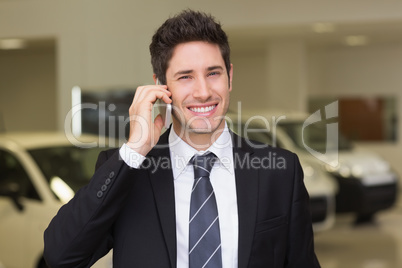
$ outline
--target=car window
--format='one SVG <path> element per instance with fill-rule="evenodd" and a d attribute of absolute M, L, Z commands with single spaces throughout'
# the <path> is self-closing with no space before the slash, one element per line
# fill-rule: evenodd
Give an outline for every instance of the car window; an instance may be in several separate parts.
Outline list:
<path fill-rule="evenodd" d="M 37 163 L 49 183 L 55 177 L 59 178 L 64 182 L 75 192 L 80 188 L 89 182 L 94 172 L 97 157 L 100 151 L 106 148 L 82 148 L 71 146 L 61 146 L 59 147 L 52 147 L 30 150 L 29 152 Z"/>
<path fill-rule="evenodd" d="M 13 187 L 18 186 L 19 195 L 31 199 L 35 199 L 39 200 L 40 198 L 31 180 L 26 171 L 18 159 L 11 153 L 7 151 L 0 150 L 0 188 L 5 188 L 13 186 Z"/>

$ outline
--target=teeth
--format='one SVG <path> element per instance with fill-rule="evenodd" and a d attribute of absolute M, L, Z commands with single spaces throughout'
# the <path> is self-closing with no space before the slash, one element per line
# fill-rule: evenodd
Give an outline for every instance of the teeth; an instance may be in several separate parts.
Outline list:
<path fill-rule="evenodd" d="M 215 107 L 215 105 L 212 105 L 212 106 L 197 108 L 198 107 L 194 108 L 190 108 L 191 111 L 198 113 L 205 113 L 210 111 L 214 109 Z"/>

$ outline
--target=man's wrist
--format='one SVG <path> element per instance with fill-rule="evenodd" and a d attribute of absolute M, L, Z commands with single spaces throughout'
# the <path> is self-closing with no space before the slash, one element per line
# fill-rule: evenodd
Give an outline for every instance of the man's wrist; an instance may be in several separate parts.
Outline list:
<path fill-rule="evenodd" d="M 132 149 L 127 143 L 123 144 L 119 151 L 120 156 L 125 163 L 130 167 L 138 169 L 141 165 L 145 159 L 146 157 L 138 152 Z"/>

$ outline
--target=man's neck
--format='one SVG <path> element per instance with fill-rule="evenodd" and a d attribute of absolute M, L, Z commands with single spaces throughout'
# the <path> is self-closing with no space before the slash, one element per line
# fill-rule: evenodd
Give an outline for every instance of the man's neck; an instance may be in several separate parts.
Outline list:
<path fill-rule="evenodd" d="M 220 136 L 225 129 L 225 122 L 222 123 L 215 131 L 208 133 L 198 133 L 196 132 L 191 130 L 187 130 L 183 133 L 178 133 L 178 131 L 173 127 L 173 132 L 174 130 L 177 136 L 178 136 L 185 142 L 198 151 L 204 151 L 208 149 Z"/>

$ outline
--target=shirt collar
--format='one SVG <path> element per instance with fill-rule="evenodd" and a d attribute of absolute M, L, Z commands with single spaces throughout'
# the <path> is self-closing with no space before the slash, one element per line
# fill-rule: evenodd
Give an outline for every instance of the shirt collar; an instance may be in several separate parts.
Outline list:
<path fill-rule="evenodd" d="M 225 121 L 225 126 L 222 133 L 214 143 L 205 151 L 198 151 L 192 147 L 180 138 L 175 132 L 172 128 L 169 134 L 169 147 L 170 151 L 173 170 L 174 179 L 178 178 L 179 175 L 184 171 L 192 157 L 196 154 L 202 155 L 206 152 L 212 152 L 218 157 L 219 161 L 217 161 L 221 166 L 229 170 L 232 170 L 233 164 L 233 159 L 232 140 L 230 132 Z"/>

